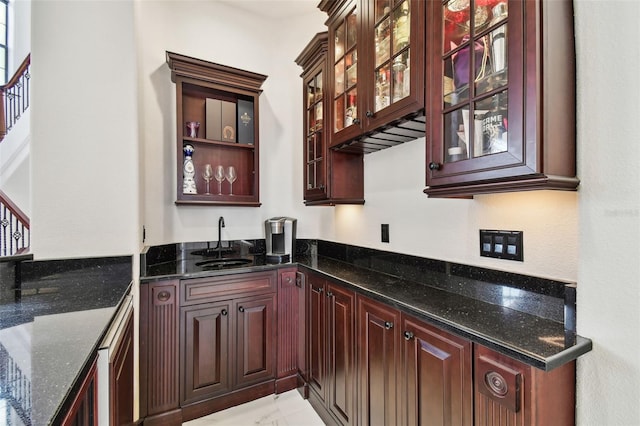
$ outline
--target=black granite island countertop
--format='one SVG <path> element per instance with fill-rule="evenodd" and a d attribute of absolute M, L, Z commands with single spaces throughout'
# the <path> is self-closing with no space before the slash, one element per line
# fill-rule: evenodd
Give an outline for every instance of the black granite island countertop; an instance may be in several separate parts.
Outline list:
<path fill-rule="evenodd" d="M 305 269 L 318 273 L 359 293 L 386 303 L 444 329 L 540 369 L 548 371 L 573 360 L 592 349 L 592 341 L 575 333 L 575 306 L 576 284 L 510 273 L 343 244 L 312 240 L 299 240 L 295 263 Z M 194 253 L 205 243 L 172 244 L 147 248 L 141 255 L 141 283 L 165 279 L 184 279 L 255 271 L 292 265 L 267 265 L 260 253 L 260 240 L 252 242 L 251 251 L 243 254 L 255 260 L 247 266 L 222 271 L 203 268 L 198 265 L 204 258 Z M 228 248 L 238 247 L 236 242 L 228 242 Z"/>
<path fill-rule="evenodd" d="M 130 256 L 118 257 L 21 262 L 19 280 L 2 280 L 0 296 L 0 384 L 2 391 L 0 395 L 4 408 L 0 413 L 0 424 L 21 425 L 39 425 L 58 424 L 68 409 L 83 377 L 95 359 L 98 347 L 119 305 L 130 288 L 132 279 L 132 260 Z"/>

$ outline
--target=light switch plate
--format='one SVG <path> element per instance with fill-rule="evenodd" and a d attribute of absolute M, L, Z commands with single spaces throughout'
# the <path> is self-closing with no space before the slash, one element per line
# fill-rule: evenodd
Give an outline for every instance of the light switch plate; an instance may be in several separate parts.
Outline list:
<path fill-rule="evenodd" d="M 511 260 L 523 261 L 523 231 L 484 230 L 480 229 L 480 256 Z"/>

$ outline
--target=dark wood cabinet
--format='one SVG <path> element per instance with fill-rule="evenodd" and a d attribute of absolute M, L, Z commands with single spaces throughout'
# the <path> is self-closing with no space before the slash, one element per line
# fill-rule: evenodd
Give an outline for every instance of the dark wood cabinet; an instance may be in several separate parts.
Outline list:
<path fill-rule="evenodd" d="M 140 412 L 141 419 L 147 417 L 144 424 L 150 424 L 168 422 L 178 423 L 182 421 L 180 410 L 179 385 L 179 307 L 178 290 L 180 284 L 178 280 L 168 280 L 145 284 L 140 286 Z"/>
<path fill-rule="evenodd" d="M 177 189 L 176 204 L 259 206 L 259 98 L 261 87 L 267 76 L 174 53 L 167 51 L 167 62 L 171 71 L 171 77 L 176 86 L 177 136 Z M 234 166 L 236 173 L 235 181 L 230 175 L 226 180 L 223 175 L 219 184 L 215 173 L 218 166 L 222 166 L 225 172 Z M 204 173 L 207 165 L 211 166 L 211 174 L 205 177 Z"/>
<path fill-rule="evenodd" d="M 430 426 L 477 425 L 493 426 L 512 425 L 573 425 L 575 421 L 575 360 L 549 371 L 540 370 L 439 328 L 385 303 L 354 292 L 313 272 L 306 275 L 307 334 L 306 339 L 306 377 L 309 388 L 309 402 L 327 424 L 352 425 L 426 425 Z"/>
<path fill-rule="evenodd" d="M 190 306 L 181 309 L 181 316 L 183 323 L 183 330 L 181 336 L 181 358 L 184 371 L 183 376 L 184 385 L 181 400 L 183 404 L 205 399 L 229 392 L 232 388 L 232 339 L 230 313 L 232 309 L 229 300 L 224 302 Z"/>
<path fill-rule="evenodd" d="M 424 52 L 425 34 L 424 22 L 426 1 L 418 0 L 322 0 L 318 7 L 328 14 L 329 50 L 329 70 L 328 105 L 330 102 L 329 133 L 330 146 L 346 152 L 369 153 L 424 136 L 425 127 L 424 108 L 425 94 L 424 90 L 425 76 Z"/>
<path fill-rule="evenodd" d="M 275 378 L 276 364 L 276 297 L 274 293 L 261 296 L 256 296 L 233 301 L 237 317 L 236 334 L 236 352 L 233 360 L 236 364 L 235 388 L 244 387 Z"/>
<path fill-rule="evenodd" d="M 400 341 L 401 335 L 400 312 L 388 306 L 364 297 L 358 296 L 357 301 L 359 398 L 359 424 L 364 425 L 380 424 L 385 425 L 394 425 L 400 423 L 398 378 L 399 379 L 401 361 L 400 352 Z"/>
<path fill-rule="evenodd" d="M 403 314 L 402 319 L 402 370 L 399 381 L 401 408 L 401 420 L 398 424 L 439 426 L 460 425 L 473 425 L 472 352 L 471 342 Z"/>
<path fill-rule="evenodd" d="M 266 271 L 216 276 L 196 279 L 161 281 L 142 284 L 140 289 L 140 416 L 146 424 L 176 424 L 273 393 L 275 389 L 276 369 L 276 351 L 278 343 L 277 322 L 277 271 Z"/>
<path fill-rule="evenodd" d="M 276 393 L 281 393 L 296 388 L 298 384 L 299 369 L 304 368 L 304 347 L 300 347 L 301 341 L 304 345 L 305 337 L 304 331 L 305 327 L 304 284 L 302 274 L 298 273 L 297 268 L 285 268 L 278 271 L 277 330 L 277 356 Z M 299 359 L 303 358 L 302 363 Z"/>
<path fill-rule="evenodd" d="M 532 1 L 496 0 L 465 2 L 450 0 L 427 2 L 427 94 L 426 111 L 429 121 L 426 144 L 426 195 L 438 197 L 451 197 L 498 192 L 543 189 L 575 190 L 580 181 L 576 178 L 575 94 L 575 56 L 572 1 L 568 0 L 536 0 Z"/>
<path fill-rule="evenodd" d="M 109 364 L 109 382 L 110 402 L 109 406 L 110 414 L 110 424 L 115 426 L 134 424 L 134 357 L 133 310 L 130 310 L 124 324 L 124 328 L 119 338 L 112 360 Z"/>
<path fill-rule="evenodd" d="M 355 395 L 356 385 L 355 354 L 355 294 L 316 275 L 311 274 L 307 275 L 309 302 L 309 384 L 310 388 L 309 399 L 325 421 L 347 425 L 356 425 Z"/>
<path fill-rule="evenodd" d="M 86 375 L 76 396 L 73 401 L 70 409 L 62 421 L 62 426 L 98 426 L 97 405 L 98 405 L 97 396 L 97 365 L 95 361 Z"/>
<path fill-rule="evenodd" d="M 324 124 L 330 123 L 331 106 L 330 99 L 326 91 L 329 86 L 328 79 L 328 33 L 324 32 L 316 35 L 297 58 L 296 63 L 302 67 L 304 123 L 303 127 L 304 153 L 304 199 L 306 205 L 363 204 L 364 200 L 364 174 L 363 154 L 338 152 L 329 148 L 329 134 Z"/>
<path fill-rule="evenodd" d="M 474 359 L 475 424 L 479 426 L 522 425 L 534 425 L 539 426 L 548 425 L 569 426 L 575 424 L 575 360 L 548 372 L 543 371 L 521 363 L 513 359 L 476 344 Z"/>

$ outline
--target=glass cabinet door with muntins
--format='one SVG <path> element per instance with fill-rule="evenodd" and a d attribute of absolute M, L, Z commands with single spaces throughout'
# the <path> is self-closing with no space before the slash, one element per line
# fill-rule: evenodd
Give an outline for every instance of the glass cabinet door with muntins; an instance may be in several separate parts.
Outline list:
<path fill-rule="evenodd" d="M 509 43 L 507 29 L 508 8 L 506 0 L 448 0 L 442 7 L 442 26 L 444 33 L 442 49 L 443 89 L 443 137 L 445 149 L 444 162 L 453 162 L 507 151 L 508 129 L 508 81 L 507 52 Z"/>
<path fill-rule="evenodd" d="M 360 122 L 358 113 L 358 11 L 355 3 L 338 19 L 332 28 L 333 38 L 334 78 L 334 92 L 333 97 L 334 111 L 333 130 L 335 134 L 352 126 L 357 127 Z"/>
<path fill-rule="evenodd" d="M 375 91 L 374 112 L 378 112 L 391 104 L 409 96 L 411 83 L 410 74 L 410 36 L 411 20 L 410 1 L 375 0 L 374 7 L 374 19 L 375 67 L 374 71 Z"/>
<path fill-rule="evenodd" d="M 326 197 L 326 179 L 325 175 L 326 165 L 324 158 L 324 153 L 325 149 L 323 136 L 324 132 L 323 127 L 324 122 L 323 118 L 324 86 L 323 82 L 324 74 L 322 67 L 316 67 L 305 80 L 305 89 L 306 121 L 305 125 L 306 141 L 306 153 L 305 166 L 306 170 L 305 179 L 305 198 Z"/>
<path fill-rule="evenodd" d="M 436 41 L 431 41 L 426 64 L 434 71 L 430 80 L 428 107 L 432 112 L 432 122 L 428 132 L 430 147 L 427 173 L 433 179 L 453 175 L 460 176 L 465 173 L 521 164 L 525 161 L 522 137 L 524 47 L 522 35 L 522 22 L 517 25 L 510 25 L 511 21 L 522 20 L 522 2 L 508 2 L 504 0 L 448 0 L 432 2 L 431 18 L 441 37 Z"/>

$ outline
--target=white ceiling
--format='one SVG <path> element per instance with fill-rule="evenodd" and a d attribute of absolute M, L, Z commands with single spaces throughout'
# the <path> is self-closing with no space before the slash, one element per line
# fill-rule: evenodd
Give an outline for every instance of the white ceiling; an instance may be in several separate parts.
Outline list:
<path fill-rule="evenodd" d="M 218 0 L 231 6 L 237 8 L 259 15 L 270 18 L 288 18 L 312 13 L 317 7 L 321 0 Z"/>

